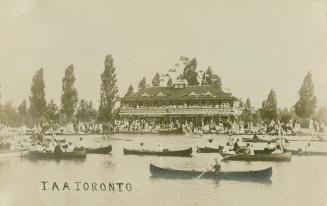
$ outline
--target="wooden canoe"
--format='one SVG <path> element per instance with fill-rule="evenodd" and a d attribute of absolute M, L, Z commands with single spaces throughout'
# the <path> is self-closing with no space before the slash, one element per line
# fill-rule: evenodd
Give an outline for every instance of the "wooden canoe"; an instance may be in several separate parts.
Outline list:
<path fill-rule="evenodd" d="M 259 138 L 256 139 L 252 138 L 247 138 L 243 137 L 242 140 L 244 142 L 267 142 L 270 140 L 267 140 Z"/>
<path fill-rule="evenodd" d="M 81 150 L 83 151 L 65 152 L 48 152 L 30 151 L 29 153 L 29 157 L 32 159 L 81 159 L 86 158 L 86 150 Z"/>
<path fill-rule="evenodd" d="M 14 150 L 0 150 L 0 158 L 16 157 L 22 157 L 26 155 L 26 151 Z"/>
<path fill-rule="evenodd" d="M 291 156 L 292 156 L 291 152 L 283 152 L 285 153 L 275 154 L 258 154 L 252 155 L 242 154 L 230 155 L 226 155 L 223 159 L 223 161 L 291 161 Z"/>
<path fill-rule="evenodd" d="M 217 148 L 203 147 L 197 147 L 197 153 L 218 153 L 222 151 L 222 150 L 221 148 Z"/>
<path fill-rule="evenodd" d="M 229 180 L 244 181 L 268 181 L 271 179 L 272 173 L 272 169 L 273 168 L 269 167 L 268 168 L 261 170 L 236 171 L 222 171 L 216 172 L 208 171 L 204 173 L 201 177 L 201 179 Z M 198 178 L 203 172 L 204 171 L 186 170 L 179 170 L 167 168 L 162 168 L 154 165 L 150 163 L 150 171 L 153 177 L 169 178 L 192 179 Z"/>
<path fill-rule="evenodd" d="M 287 151 L 291 152 L 293 154 L 291 155 L 302 156 L 327 156 L 327 152 L 311 151 L 303 151 L 302 149 L 294 150 L 287 149 Z"/>
<path fill-rule="evenodd" d="M 86 148 L 87 155 L 88 154 L 107 154 L 111 152 L 112 151 L 112 147 L 113 146 L 109 145 L 108 146 L 96 148 Z"/>
<path fill-rule="evenodd" d="M 181 156 L 186 157 L 191 156 L 192 152 L 192 148 L 190 148 L 183 150 L 171 150 L 157 151 L 139 150 L 131 150 L 123 148 L 125 149 L 123 150 L 125 155 L 130 155 L 128 154 L 137 155 L 149 155 L 166 156 Z"/>
<path fill-rule="evenodd" d="M 184 134 L 185 132 L 184 133 L 183 128 L 174 128 L 172 129 L 164 129 L 158 130 L 158 133 L 161 134 Z"/>

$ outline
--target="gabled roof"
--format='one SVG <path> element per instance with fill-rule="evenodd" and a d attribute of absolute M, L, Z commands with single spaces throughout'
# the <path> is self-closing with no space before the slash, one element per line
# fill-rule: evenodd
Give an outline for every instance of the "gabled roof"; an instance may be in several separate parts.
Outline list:
<path fill-rule="evenodd" d="M 136 99 L 140 100 L 145 99 L 182 99 L 205 98 L 234 98 L 231 93 L 226 93 L 211 85 L 204 85 L 200 86 L 196 85 L 197 86 L 187 86 L 184 88 L 176 88 L 164 86 L 159 86 L 147 88 L 140 91 L 127 96 L 122 99 L 125 100 L 131 100 Z"/>

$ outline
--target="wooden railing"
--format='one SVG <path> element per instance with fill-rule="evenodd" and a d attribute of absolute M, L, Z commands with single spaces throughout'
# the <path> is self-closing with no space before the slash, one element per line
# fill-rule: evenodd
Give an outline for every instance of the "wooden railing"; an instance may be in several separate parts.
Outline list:
<path fill-rule="evenodd" d="M 173 114 L 171 115 L 178 114 L 191 114 L 197 115 L 201 114 L 206 115 L 238 115 L 242 114 L 240 108 L 234 108 L 230 107 L 232 108 L 121 108 L 119 114 L 122 115 L 158 115 L 163 114 L 161 115 L 168 114 Z"/>

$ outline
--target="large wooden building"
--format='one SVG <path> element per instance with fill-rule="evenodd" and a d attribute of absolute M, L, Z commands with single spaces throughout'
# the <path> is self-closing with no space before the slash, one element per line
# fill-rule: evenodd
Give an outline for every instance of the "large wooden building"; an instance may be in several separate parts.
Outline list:
<path fill-rule="evenodd" d="M 213 121 L 216 123 L 223 122 L 231 122 L 238 118 L 241 113 L 239 105 L 239 100 L 230 93 L 226 93 L 211 85 L 189 86 L 185 80 L 178 80 L 171 86 L 164 86 L 150 87 L 127 96 L 121 99 L 121 106 L 119 112 L 121 120 L 149 119 L 157 122 L 168 123 L 178 120 L 180 122 L 189 121 L 187 122 L 192 122 L 196 125 L 200 125 L 204 122 Z"/>

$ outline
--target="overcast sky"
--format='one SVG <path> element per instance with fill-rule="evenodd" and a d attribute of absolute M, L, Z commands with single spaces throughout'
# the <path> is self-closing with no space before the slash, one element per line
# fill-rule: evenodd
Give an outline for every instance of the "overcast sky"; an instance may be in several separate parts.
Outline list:
<path fill-rule="evenodd" d="M 327 104 L 327 0 L 249 0 L 245 1 L 221 0 L 124 0 L 99 0 L 95 1 L 83 0 L 0 0 L 0 64 L 1 102 L 12 101 L 16 106 L 30 95 L 30 86 L 34 72 L 42 66 L 45 71 L 46 93 L 47 100 L 53 99 L 60 104 L 61 84 L 65 69 L 70 63 L 75 65 L 76 87 L 80 98 L 92 100 L 98 106 L 100 79 L 100 75 L 104 68 L 104 59 L 106 54 L 112 54 L 115 62 L 120 96 L 125 93 L 131 82 L 135 88 L 144 75 L 149 83 L 156 72 L 165 73 L 178 61 L 180 55 L 197 58 L 200 69 L 205 69 L 210 65 L 222 78 L 223 87 L 229 88 L 235 96 L 244 99 L 249 96 L 255 106 L 259 106 L 267 96 L 271 88 L 275 89 L 279 106 L 293 106 L 298 97 L 297 93 L 308 70 L 312 71 L 316 95 L 320 104 Z"/>

